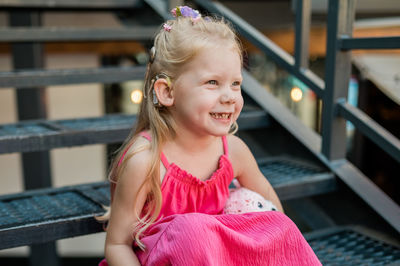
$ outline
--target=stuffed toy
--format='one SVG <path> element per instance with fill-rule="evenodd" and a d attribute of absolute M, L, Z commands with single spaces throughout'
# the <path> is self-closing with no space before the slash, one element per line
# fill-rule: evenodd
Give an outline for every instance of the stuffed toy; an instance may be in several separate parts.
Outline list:
<path fill-rule="evenodd" d="M 278 210 L 271 201 L 265 199 L 259 194 L 255 192 L 240 186 L 239 182 L 235 179 L 232 184 L 236 185 L 234 189 L 230 189 L 230 194 L 224 208 L 224 214 L 238 214 L 252 212 L 274 211 Z"/>

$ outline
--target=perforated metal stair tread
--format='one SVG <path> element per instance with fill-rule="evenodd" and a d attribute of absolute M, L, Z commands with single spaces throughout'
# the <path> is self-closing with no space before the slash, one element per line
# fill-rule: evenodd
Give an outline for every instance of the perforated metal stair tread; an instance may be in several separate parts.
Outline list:
<path fill-rule="evenodd" d="M 6 124 L 0 125 L 0 154 L 18 152 L 27 152 L 47 150 L 55 148 L 104 143 L 112 143 L 121 142 L 128 136 L 129 132 L 136 120 L 136 116 L 124 114 L 114 114 L 101 117 L 48 121 L 50 120 L 38 120 L 21 122 L 14 124 Z M 255 110 L 244 112 L 238 120 L 241 129 L 260 128 L 268 125 L 268 119 L 265 111 Z"/>
<path fill-rule="evenodd" d="M 109 201 L 109 187 L 108 182 L 97 183 L 57 188 L 28 191 L 23 193 L 0 196 L 0 239 L 0 249 L 8 248 L 38 243 L 42 243 L 58 239 L 94 233 L 101 231 L 103 226 L 94 219 L 94 216 L 104 213 L 103 205 L 108 205 Z"/>
<path fill-rule="evenodd" d="M 101 117 L 51 121 L 43 120 L 29 121 L 12 124 L 6 124 L 0 125 L 0 153 L 26 152 L 46 150 L 54 148 L 76 146 L 89 144 L 106 143 L 111 143 L 121 141 L 128 135 L 130 129 L 135 121 L 136 117 L 131 115 L 122 115 L 108 115 Z"/>
<path fill-rule="evenodd" d="M 336 190 L 337 186 L 336 180 L 333 174 L 327 170 L 310 162 L 306 162 L 301 160 L 283 156 L 266 158 L 257 160 L 257 161 L 261 171 L 267 178 L 278 194 L 280 199 L 285 200 L 330 192 Z"/>
<path fill-rule="evenodd" d="M 362 228 L 350 227 L 337 227 L 305 234 L 305 237 L 312 248 L 324 266 L 343 265 L 369 265 L 373 266 L 384 265 L 400 265 L 400 247 L 394 244 L 387 243 L 369 234 L 368 231 Z"/>

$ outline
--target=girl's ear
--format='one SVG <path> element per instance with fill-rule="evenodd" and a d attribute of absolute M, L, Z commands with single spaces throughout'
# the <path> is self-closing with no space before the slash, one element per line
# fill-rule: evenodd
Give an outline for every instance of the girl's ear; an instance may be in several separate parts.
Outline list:
<path fill-rule="evenodd" d="M 154 86 L 154 90 L 158 99 L 159 103 L 163 106 L 172 106 L 174 102 L 173 92 L 171 86 L 170 88 L 168 81 L 164 78 L 160 78 L 155 81 Z"/>

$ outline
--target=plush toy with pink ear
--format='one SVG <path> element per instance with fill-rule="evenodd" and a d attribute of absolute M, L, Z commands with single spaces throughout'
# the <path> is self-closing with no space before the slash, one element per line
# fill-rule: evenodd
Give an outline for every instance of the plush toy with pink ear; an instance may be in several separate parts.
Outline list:
<path fill-rule="evenodd" d="M 274 211 L 278 210 L 271 201 L 264 199 L 264 197 L 259 194 L 255 192 L 240 186 L 240 185 L 236 179 L 233 182 L 236 188 L 230 190 L 230 195 L 225 205 L 224 209 L 224 213 L 229 214 L 238 214 L 252 212 Z"/>

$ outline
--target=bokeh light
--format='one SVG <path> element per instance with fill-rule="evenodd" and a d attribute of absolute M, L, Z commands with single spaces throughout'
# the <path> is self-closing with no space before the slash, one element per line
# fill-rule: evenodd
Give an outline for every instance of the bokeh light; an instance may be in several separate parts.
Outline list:
<path fill-rule="evenodd" d="M 294 102 L 298 102 L 302 100 L 303 96 L 303 93 L 301 89 L 297 87 L 293 87 L 291 90 L 290 94 L 291 98 Z"/>
<path fill-rule="evenodd" d="M 130 96 L 131 100 L 134 104 L 140 104 L 142 100 L 143 96 L 143 94 L 141 90 L 137 89 L 136 89 L 132 91 Z"/>

